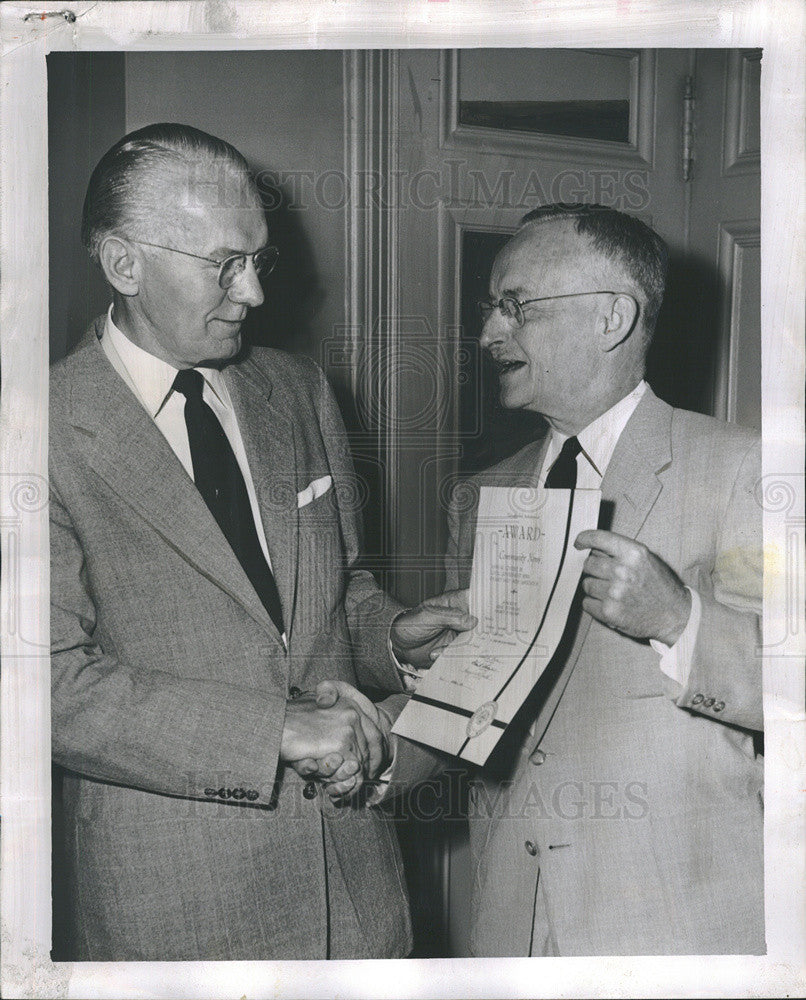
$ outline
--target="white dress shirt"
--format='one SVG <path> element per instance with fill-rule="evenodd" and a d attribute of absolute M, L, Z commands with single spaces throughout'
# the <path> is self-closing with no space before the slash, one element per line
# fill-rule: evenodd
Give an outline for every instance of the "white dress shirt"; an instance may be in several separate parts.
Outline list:
<path fill-rule="evenodd" d="M 100 344 L 112 365 L 137 398 L 163 435 L 189 476 L 193 480 L 193 467 L 184 413 L 185 397 L 172 389 L 178 369 L 134 344 L 114 323 L 110 306 Z M 214 368 L 198 367 L 196 369 L 204 378 L 203 399 L 210 407 L 219 421 L 233 451 L 243 476 L 260 546 L 267 563 L 271 569 L 271 562 L 253 480 L 247 459 L 244 444 L 226 385 L 220 371 Z"/>
<path fill-rule="evenodd" d="M 577 459 L 577 489 L 598 489 L 621 434 L 647 388 L 647 383 L 642 380 L 633 391 L 596 419 L 576 436 L 582 449 Z M 548 474 L 568 436 L 552 429 L 538 481 L 543 485 Z"/>

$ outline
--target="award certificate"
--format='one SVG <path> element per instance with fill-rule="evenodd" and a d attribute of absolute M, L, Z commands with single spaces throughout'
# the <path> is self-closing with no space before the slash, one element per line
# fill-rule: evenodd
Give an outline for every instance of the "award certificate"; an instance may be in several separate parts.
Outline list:
<path fill-rule="evenodd" d="M 538 488 L 481 487 L 470 588 L 470 611 L 479 621 L 474 630 L 460 634 L 424 675 L 393 728 L 393 732 L 478 764 L 483 764 L 550 661 L 562 636 L 587 553 L 572 544 L 580 531 L 596 527 L 601 495 L 599 491 Z"/>

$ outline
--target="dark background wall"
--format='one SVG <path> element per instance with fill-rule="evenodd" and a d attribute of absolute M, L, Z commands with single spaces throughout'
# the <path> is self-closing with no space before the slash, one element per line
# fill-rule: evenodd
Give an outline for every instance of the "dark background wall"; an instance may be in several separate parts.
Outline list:
<path fill-rule="evenodd" d="M 258 176 L 268 210 L 270 233 L 281 250 L 281 259 L 267 286 L 266 304 L 251 316 L 249 334 L 256 340 L 322 357 L 321 344 L 344 326 L 345 302 L 344 145 L 342 59 L 341 51 L 284 51 L 274 52 L 210 52 L 53 53 L 48 58 L 49 90 L 51 283 L 50 287 L 51 359 L 59 358 L 77 342 L 91 320 L 107 307 L 109 299 L 99 272 L 88 260 L 79 238 L 81 207 L 91 170 L 104 151 L 126 132 L 157 121 L 182 121 L 228 140 L 245 155 Z"/>
<path fill-rule="evenodd" d="M 49 287 L 51 360 L 57 360 L 75 344 L 90 322 L 109 303 L 105 284 L 98 269 L 91 263 L 80 241 L 81 210 L 89 176 L 100 155 L 125 132 L 125 55 L 121 53 L 55 53 L 48 57 L 50 283 Z"/>

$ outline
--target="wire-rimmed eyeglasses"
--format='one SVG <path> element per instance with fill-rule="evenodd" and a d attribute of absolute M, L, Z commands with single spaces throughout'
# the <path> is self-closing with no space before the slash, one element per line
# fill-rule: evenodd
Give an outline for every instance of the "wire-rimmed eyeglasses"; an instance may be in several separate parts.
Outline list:
<path fill-rule="evenodd" d="M 576 297 L 606 294 L 611 295 L 629 295 L 633 298 L 630 293 L 620 292 L 609 290 L 596 290 L 558 295 L 524 300 L 518 300 L 511 296 L 505 296 L 496 301 L 484 299 L 478 301 L 478 307 L 484 323 L 494 310 L 498 309 L 505 318 L 512 321 L 520 328 L 524 325 L 525 319 L 522 307 L 534 303 Z"/>
<path fill-rule="evenodd" d="M 279 258 L 279 250 L 273 246 L 266 246 L 253 253 L 238 253 L 230 255 L 222 260 L 218 260 L 175 248 L 141 240 L 132 240 L 132 242 L 177 253 L 214 264 L 219 267 L 218 280 L 219 286 L 225 290 L 231 287 L 245 269 L 247 259 L 251 259 L 256 272 L 259 277 L 266 277 L 274 268 Z"/>

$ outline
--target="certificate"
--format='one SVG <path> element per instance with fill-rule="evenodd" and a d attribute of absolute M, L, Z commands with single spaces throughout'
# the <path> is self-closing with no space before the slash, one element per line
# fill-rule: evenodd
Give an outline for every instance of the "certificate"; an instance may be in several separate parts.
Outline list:
<path fill-rule="evenodd" d="M 564 630 L 588 551 L 576 549 L 572 543 L 581 530 L 596 528 L 601 495 L 599 490 L 548 490 L 540 488 L 481 487 L 470 588 L 470 611 L 479 621 L 473 630 L 460 634 L 427 671 L 394 726 L 392 732 L 482 765 L 551 660 Z"/>

